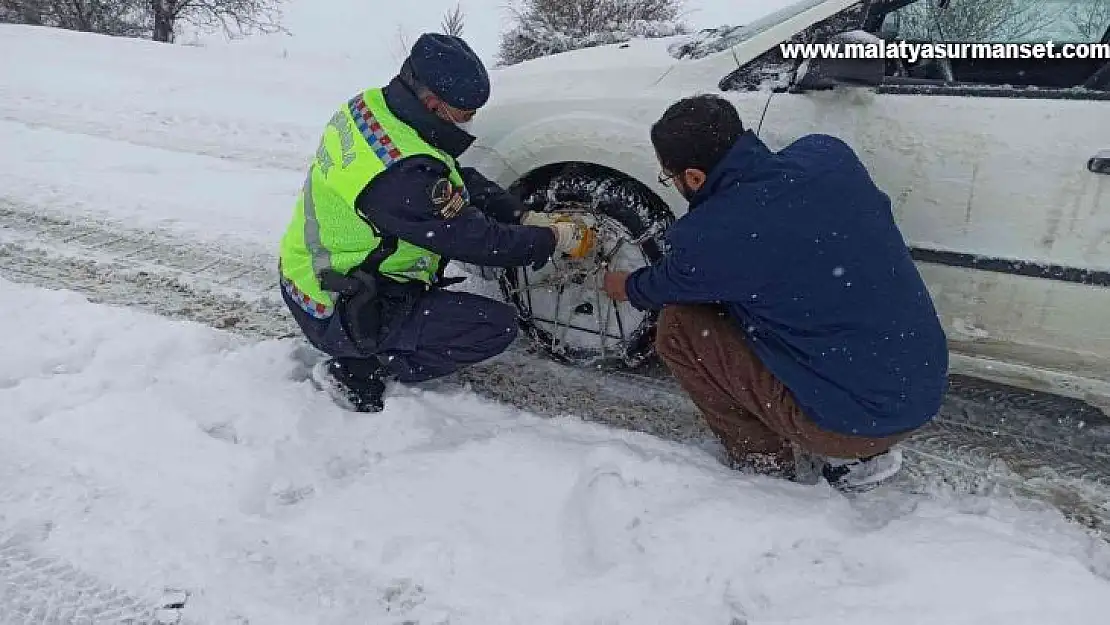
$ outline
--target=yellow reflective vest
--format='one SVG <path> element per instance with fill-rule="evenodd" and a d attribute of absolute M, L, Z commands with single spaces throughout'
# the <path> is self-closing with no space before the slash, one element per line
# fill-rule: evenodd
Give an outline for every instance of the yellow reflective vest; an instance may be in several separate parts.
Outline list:
<path fill-rule="evenodd" d="M 412 128 L 395 116 L 386 105 L 382 89 L 374 88 L 355 96 L 337 111 L 328 123 L 297 200 L 293 216 L 281 241 L 280 264 L 283 279 L 302 308 L 317 318 L 328 318 L 333 312 L 335 294 L 322 288 L 320 274 L 329 269 L 345 274 L 362 263 L 384 240 L 356 211 L 355 201 L 367 184 L 401 159 L 418 155 L 428 156 L 444 162 L 449 167 L 451 183 L 465 192 L 465 186 L 454 159 L 428 143 Z M 402 282 L 419 281 L 431 284 L 440 269 L 441 256 L 404 240 L 399 240 L 396 250 L 382 261 L 379 270 L 384 276 Z"/>

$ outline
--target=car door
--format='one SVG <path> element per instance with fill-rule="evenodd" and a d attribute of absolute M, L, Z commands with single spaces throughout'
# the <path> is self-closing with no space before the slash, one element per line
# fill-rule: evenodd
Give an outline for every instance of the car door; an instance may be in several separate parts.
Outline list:
<path fill-rule="evenodd" d="M 1104 161 L 1110 145 L 1110 93 L 1107 57 L 1079 59 L 931 59 L 908 64 L 888 59 L 881 85 L 776 94 L 760 124 L 760 134 L 772 148 L 780 148 L 808 132 L 839 135 L 856 149 L 881 187 L 891 196 L 895 217 L 923 272 L 950 337 L 954 371 L 1104 401 L 1110 394 L 1110 179 Z M 1053 41 L 1058 52 L 1068 43 L 1103 43 L 1110 28 L 1110 4 L 1102 0 L 895 0 L 871 3 L 855 26 L 891 41 L 1033 43 Z M 1106 53 L 1091 46 L 1085 53 Z"/>

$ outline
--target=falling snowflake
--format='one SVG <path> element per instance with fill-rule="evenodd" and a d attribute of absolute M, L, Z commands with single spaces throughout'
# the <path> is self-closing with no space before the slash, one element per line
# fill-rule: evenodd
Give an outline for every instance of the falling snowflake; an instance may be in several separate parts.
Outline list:
<path fill-rule="evenodd" d="M 833 271 L 833 275 L 836 277 L 840 277 L 844 275 L 845 271 L 844 267 L 840 266 L 836 266 Z"/>

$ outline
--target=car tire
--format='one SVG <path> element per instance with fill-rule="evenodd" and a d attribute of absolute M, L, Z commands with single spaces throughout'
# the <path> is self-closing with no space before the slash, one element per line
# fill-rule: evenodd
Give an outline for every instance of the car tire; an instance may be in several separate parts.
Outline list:
<path fill-rule="evenodd" d="M 664 202 L 641 183 L 616 171 L 598 166 L 572 164 L 549 166 L 536 171 L 514 184 L 509 190 L 530 211 L 553 212 L 590 212 L 609 225 L 624 229 L 629 240 L 639 240 L 634 244 L 623 244 L 632 249 L 638 248 L 646 264 L 655 264 L 665 253 L 664 232 L 674 221 L 674 216 Z M 552 332 L 538 322 L 543 312 L 531 310 L 530 298 L 519 290 L 530 269 L 520 268 L 501 272 L 499 281 L 504 299 L 516 308 L 522 332 L 547 356 L 567 365 L 627 370 L 637 369 L 653 359 L 656 312 L 635 311 L 643 317 L 621 334 L 628 338 L 610 352 L 576 348 L 558 344 Z M 601 291 L 600 296 L 610 306 L 614 305 Z M 616 267 L 628 271 L 634 267 Z M 622 307 L 628 309 L 630 305 L 626 303 Z"/>

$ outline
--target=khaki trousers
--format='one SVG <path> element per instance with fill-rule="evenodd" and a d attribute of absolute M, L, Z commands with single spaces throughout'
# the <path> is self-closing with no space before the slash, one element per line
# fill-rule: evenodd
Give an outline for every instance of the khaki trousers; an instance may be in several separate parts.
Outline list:
<path fill-rule="evenodd" d="M 885 452 L 909 434 L 883 438 L 870 438 L 839 434 L 823 430 L 803 413 L 790 392 L 763 364 L 753 352 L 739 327 L 723 307 L 711 305 L 674 305 L 663 308 L 657 326 L 656 351 L 703 414 L 710 428 L 723 444 L 733 465 L 771 474 L 792 474 L 794 467 L 794 446 L 817 456 L 844 458 L 862 458 Z"/>

